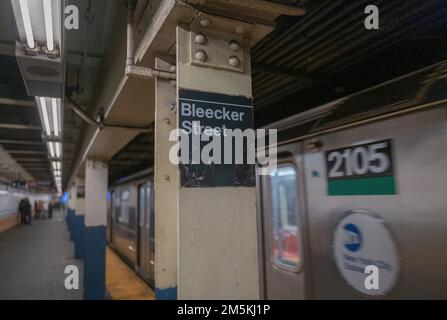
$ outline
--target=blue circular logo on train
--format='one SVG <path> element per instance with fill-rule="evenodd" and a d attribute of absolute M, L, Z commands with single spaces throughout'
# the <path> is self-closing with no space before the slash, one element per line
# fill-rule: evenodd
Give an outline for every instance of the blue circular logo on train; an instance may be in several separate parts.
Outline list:
<path fill-rule="evenodd" d="M 350 223 L 351 224 L 347 224 L 343 227 L 344 233 L 344 245 L 346 249 L 352 252 L 356 252 L 359 251 L 362 246 L 363 239 L 359 228 L 355 225 Z"/>

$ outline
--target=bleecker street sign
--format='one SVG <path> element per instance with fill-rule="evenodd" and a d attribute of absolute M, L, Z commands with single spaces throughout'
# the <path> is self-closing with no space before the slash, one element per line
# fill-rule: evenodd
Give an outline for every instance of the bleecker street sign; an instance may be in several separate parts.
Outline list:
<path fill-rule="evenodd" d="M 221 94 L 180 89 L 179 94 L 179 127 L 187 133 L 189 141 L 189 163 L 180 162 L 181 186 L 186 187 L 198 187 L 241 186 L 250 187 L 255 186 L 255 169 L 254 164 L 249 164 L 247 160 L 247 138 L 238 136 L 243 142 L 241 149 L 233 137 L 233 146 L 225 151 L 223 138 L 228 137 L 226 130 L 240 129 L 242 133 L 247 129 L 253 129 L 253 103 L 251 98 L 240 96 L 233 96 Z M 200 157 L 202 150 L 214 140 L 220 140 L 221 160 L 210 163 L 204 163 Z M 244 153 L 243 162 L 239 164 L 235 159 L 235 155 L 238 151 Z M 225 155 L 228 150 L 232 150 L 230 161 L 224 161 Z M 199 149 L 194 143 L 194 139 L 201 139 Z M 208 141 L 203 141 L 204 134 L 208 136 Z M 192 160 L 197 158 L 199 162 Z"/>
<path fill-rule="evenodd" d="M 365 195 L 392 195 L 396 194 L 396 189 L 393 165 L 392 140 L 384 140 L 366 144 L 350 146 L 325 152 L 328 184 L 328 196 Z"/>

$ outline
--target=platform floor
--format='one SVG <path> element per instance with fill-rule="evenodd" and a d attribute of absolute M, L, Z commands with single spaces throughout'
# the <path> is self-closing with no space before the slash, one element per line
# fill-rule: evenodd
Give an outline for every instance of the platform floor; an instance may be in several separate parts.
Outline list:
<path fill-rule="evenodd" d="M 153 300 L 155 299 L 153 291 L 150 288 L 144 281 L 135 274 L 135 272 L 116 255 L 113 250 L 107 247 L 106 258 L 106 285 L 110 298 L 114 300 Z"/>
<path fill-rule="evenodd" d="M 82 280 L 83 276 L 83 260 L 73 260 L 74 251 L 73 244 L 70 240 L 65 218 L 61 211 L 56 211 L 52 220 L 34 220 L 30 226 L 19 226 L 0 235 L 0 300 L 82 300 L 83 296 Z M 79 290 L 66 290 L 64 283 L 67 276 L 64 272 L 66 265 L 78 265 L 80 286 Z"/>

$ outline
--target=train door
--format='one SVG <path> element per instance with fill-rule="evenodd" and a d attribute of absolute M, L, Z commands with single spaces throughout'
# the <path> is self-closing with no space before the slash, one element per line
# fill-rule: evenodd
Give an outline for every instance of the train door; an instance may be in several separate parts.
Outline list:
<path fill-rule="evenodd" d="M 302 167 L 299 161 L 300 157 L 299 144 L 283 148 L 278 148 L 278 157 L 276 168 L 272 166 L 269 175 L 261 176 L 262 200 L 262 215 L 264 270 L 264 293 L 266 299 L 304 299 L 306 295 L 306 285 L 305 280 L 306 270 L 304 261 L 305 257 L 303 241 L 304 237 L 305 209 L 303 192 Z"/>
<path fill-rule="evenodd" d="M 153 183 L 150 181 L 139 186 L 139 207 L 138 240 L 138 246 L 139 250 L 138 255 L 138 263 L 140 272 L 144 278 L 148 281 L 151 286 L 154 287 L 154 274 L 155 270 L 154 255 L 154 239 L 153 230 L 154 204 Z"/>
<path fill-rule="evenodd" d="M 111 233 L 111 242 L 114 248 L 115 245 L 116 247 L 117 241 L 117 232 L 116 232 L 118 224 L 118 219 L 120 215 L 121 207 L 121 203 L 120 199 L 121 195 L 119 189 L 113 192 L 113 198 L 112 203 L 113 203 L 111 212 L 112 224 L 113 231 Z"/>
<path fill-rule="evenodd" d="M 113 228 L 113 219 L 114 193 L 113 191 L 109 191 L 107 194 L 107 240 L 110 244 L 112 242 Z"/>

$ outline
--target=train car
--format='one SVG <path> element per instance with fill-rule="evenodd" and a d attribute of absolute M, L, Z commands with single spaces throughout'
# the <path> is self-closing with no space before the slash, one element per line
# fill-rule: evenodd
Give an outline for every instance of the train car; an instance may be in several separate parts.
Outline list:
<path fill-rule="evenodd" d="M 140 276 L 144 280 L 154 289 L 155 256 L 154 211 L 154 193 L 153 174 L 151 168 L 120 180 L 110 188 L 108 196 L 108 223 L 107 236 L 109 244 Z"/>
<path fill-rule="evenodd" d="M 447 231 L 447 63 L 444 62 L 267 126 L 278 130 L 277 161 L 266 176 L 258 176 L 259 239 L 261 263 L 260 268 L 263 297 L 267 299 L 352 299 L 375 298 L 389 299 L 414 298 L 447 298 L 447 257 L 446 253 Z"/>

